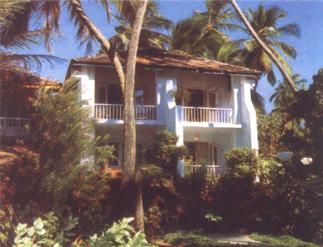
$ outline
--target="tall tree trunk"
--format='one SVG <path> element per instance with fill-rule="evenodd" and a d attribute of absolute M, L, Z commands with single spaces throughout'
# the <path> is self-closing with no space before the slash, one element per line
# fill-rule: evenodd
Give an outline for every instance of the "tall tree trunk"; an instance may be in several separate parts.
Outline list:
<path fill-rule="evenodd" d="M 123 69 L 117 53 L 111 54 L 109 41 L 103 34 L 90 20 L 84 12 L 81 5 L 80 0 L 69 0 L 70 3 L 74 11 L 78 16 L 82 23 L 82 24 L 86 26 L 100 44 L 105 52 L 113 62 L 114 68 L 117 74 L 124 96 L 124 153 L 123 176 L 123 187 L 131 189 L 128 185 L 133 185 L 135 200 L 134 204 L 135 208 L 135 226 L 137 230 L 144 230 L 144 217 L 140 176 L 140 171 L 139 167 L 136 167 L 136 129 L 134 103 L 134 90 L 135 78 L 136 60 L 138 48 L 141 29 L 147 4 L 147 0 L 133 0 L 133 5 L 136 6 L 136 14 L 133 24 L 133 28 L 129 45 L 128 55 L 126 69 L 126 76 Z"/>
<path fill-rule="evenodd" d="M 95 37 L 102 47 L 104 51 L 109 57 L 112 62 L 120 84 L 123 93 L 124 95 L 125 81 L 125 74 L 121 63 L 117 53 L 111 53 L 110 48 L 111 46 L 109 41 L 104 35 L 87 16 L 84 11 L 81 5 L 80 0 L 69 0 L 70 3 L 73 9 L 77 14 L 83 25 L 85 25 L 88 29 Z"/>
<path fill-rule="evenodd" d="M 298 90 L 296 85 L 290 76 L 286 71 L 284 67 L 280 62 L 278 59 L 265 43 L 262 41 L 242 11 L 236 1 L 237 0 L 230 0 L 231 3 L 233 7 L 246 27 L 249 32 L 256 41 L 275 64 L 282 74 L 291 89 L 294 93 Z"/>
<path fill-rule="evenodd" d="M 135 226 L 137 230 L 144 230 L 144 217 L 142 197 L 140 178 L 140 168 L 136 166 L 136 124 L 134 104 L 134 92 L 135 80 L 136 60 L 138 48 L 141 29 L 147 4 L 147 0 L 138 0 L 136 8 L 136 14 L 132 30 L 131 38 L 129 44 L 126 72 L 125 94 L 124 115 L 124 137 L 125 143 L 124 147 L 123 182 L 125 184 L 134 182 L 135 196 Z"/>

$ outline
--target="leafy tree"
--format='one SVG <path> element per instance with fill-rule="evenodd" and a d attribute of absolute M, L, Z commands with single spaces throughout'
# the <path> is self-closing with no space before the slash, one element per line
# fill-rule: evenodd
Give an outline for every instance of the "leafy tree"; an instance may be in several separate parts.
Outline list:
<path fill-rule="evenodd" d="M 298 135 L 294 132 L 290 133 L 290 138 L 286 140 L 295 151 L 300 152 L 313 158 L 313 165 L 314 171 L 318 173 L 322 172 L 323 168 L 323 159 L 321 153 L 322 147 L 323 131 L 322 127 L 323 119 L 323 71 L 321 68 L 318 73 L 313 76 L 313 82 L 310 86 L 308 90 L 301 90 L 295 95 L 296 100 L 291 105 L 287 107 L 286 112 L 288 112 L 290 120 L 295 120 L 300 122 L 301 126 L 304 130 L 303 135 Z"/>

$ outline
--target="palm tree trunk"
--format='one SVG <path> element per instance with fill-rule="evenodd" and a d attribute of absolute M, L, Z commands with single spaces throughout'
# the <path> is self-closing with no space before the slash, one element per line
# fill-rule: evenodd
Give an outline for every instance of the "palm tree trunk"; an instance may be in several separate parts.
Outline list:
<path fill-rule="evenodd" d="M 125 83 L 125 74 L 122 65 L 118 56 L 117 53 L 111 53 L 110 48 L 111 47 L 110 43 L 106 37 L 104 35 L 87 16 L 83 10 L 83 9 L 80 3 L 80 0 L 69 0 L 70 3 L 74 10 L 75 11 L 82 22 L 82 24 L 86 26 L 90 32 L 94 35 L 96 39 L 100 44 L 105 53 L 107 54 L 112 62 L 118 78 L 123 93 L 124 93 Z"/>
<path fill-rule="evenodd" d="M 251 25 L 241 9 L 240 8 L 236 1 L 237 0 L 230 0 L 231 3 L 233 7 L 246 27 L 249 32 L 253 37 L 256 41 L 275 64 L 278 68 L 282 74 L 291 89 L 294 93 L 298 90 L 296 85 L 276 56 L 274 54 L 269 48 L 260 38 L 256 32 Z"/>
<path fill-rule="evenodd" d="M 134 22 L 129 46 L 126 70 L 125 96 L 124 115 L 124 137 L 125 142 L 124 151 L 123 176 L 123 184 L 134 181 L 135 197 L 135 226 L 136 230 L 144 230 L 144 217 L 140 176 L 140 167 L 136 166 L 136 124 L 134 104 L 134 92 L 135 80 L 136 60 L 138 48 L 141 29 L 147 4 L 147 0 L 140 0 L 136 9 L 136 14 Z"/>

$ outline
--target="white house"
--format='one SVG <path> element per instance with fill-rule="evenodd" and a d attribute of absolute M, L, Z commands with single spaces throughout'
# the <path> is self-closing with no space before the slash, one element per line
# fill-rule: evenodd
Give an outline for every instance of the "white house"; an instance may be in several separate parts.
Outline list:
<path fill-rule="evenodd" d="M 139 162 L 145 162 L 144 151 L 151 146 L 157 132 L 165 128 L 176 133 L 178 137 L 178 145 L 186 145 L 194 161 L 199 165 L 203 163 L 214 173 L 219 173 L 224 167 L 224 153 L 235 147 L 248 147 L 258 150 L 256 114 L 251 98 L 251 90 L 259 76 L 260 72 L 246 68 L 185 55 L 176 52 L 154 51 L 147 51 L 138 53 L 135 83 L 135 91 L 137 127 L 137 154 Z M 123 157 L 123 104 L 121 90 L 111 62 L 106 55 L 99 55 L 72 59 L 66 77 L 74 76 L 80 78 L 80 96 L 89 106 L 96 125 L 96 134 L 109 133 L 110 141 L 116 148 L 116 154 L 121 164 Z M 119 165 L 113 161 L 111 165 Z M 122 60 L 126 57 L 121 55 Z M 194 169 L 195 165 L 189 168 Z"/>

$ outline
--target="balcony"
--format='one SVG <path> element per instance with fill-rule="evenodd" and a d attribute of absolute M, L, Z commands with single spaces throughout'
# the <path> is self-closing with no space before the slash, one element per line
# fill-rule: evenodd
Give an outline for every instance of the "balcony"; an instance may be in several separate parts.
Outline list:
<path fill-rule="evenodd" d="M 27 132 L 26 126 L 29 124 L 29 119 L 25 118 L 14 118 L 4 117 L 0 117 L 0 135 L 11 137 L 21 137 L 26 136 Z"/>
<path fill-rule="evenodd" d="M 183 118 L 184 122 L 198 122 L 219 123 L 229 123 L 229 124 L 233 123 L 232 118 L 232 109 L 224 108 L 219 108 L 197 107 L 188 107 L 184 106 L 186 107 L 182 107 L 183 111 Z"/>
<path fill-rule="evenodd" d="M 95 119 L 102 120 L 123 120 L 124 116 L 124 106 L 121 104 L 95 104 L 94 115 Z M 135 108 L 135 112 L 136 120 L 139 121 L 156 121 L 157 119 L 156 106 L 152 105 L 136 105 Z"/>

